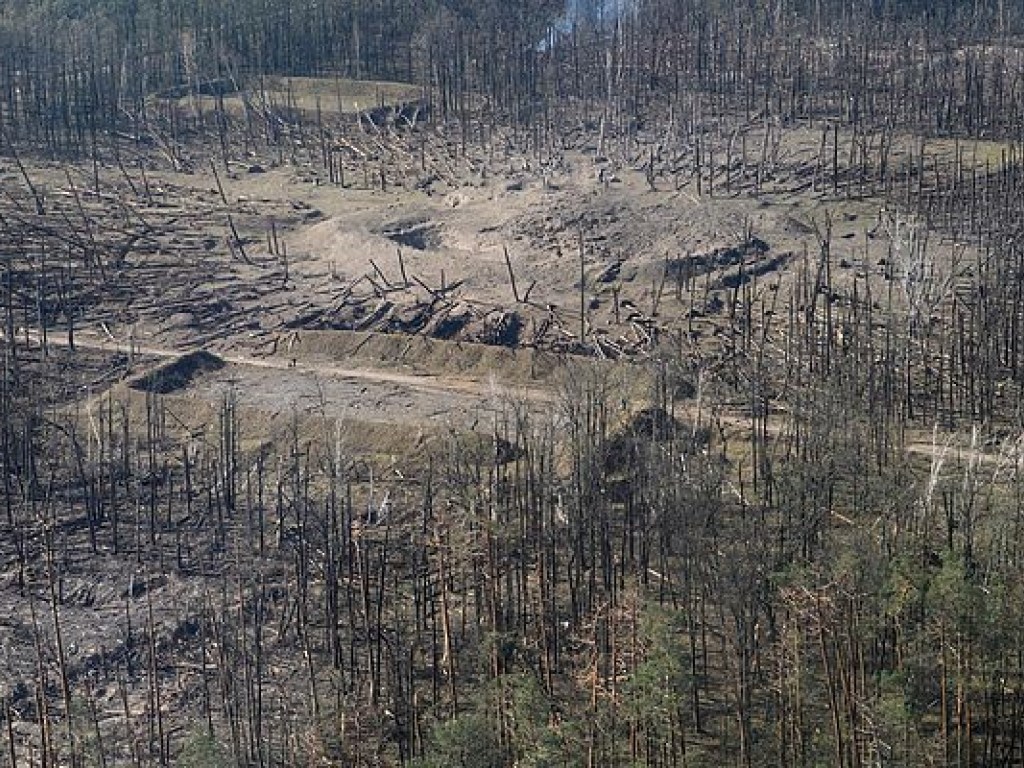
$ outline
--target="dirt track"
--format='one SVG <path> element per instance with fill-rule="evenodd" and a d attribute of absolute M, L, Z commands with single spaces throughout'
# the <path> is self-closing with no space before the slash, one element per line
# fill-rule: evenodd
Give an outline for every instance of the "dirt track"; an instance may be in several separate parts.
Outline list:
<path fill-rule="evenodd" d="M 539 406 L 556 404 L 558 395 L 553 387 L 523 387 L 500 382 L 494 377 L 483 380 L 346 365 L 317 357 L 283 352 L 270 356 L 215 352 L 215 357 L 221 364 L 214 370 L 204 372 L 187 386 L 189 396 L 216 404 L 228 391 L 243 393 L 246 406 L 271 415 L 291 412 L 319 414 L 336 418 L 406 426 L 425 425 L 472 428 L 501 412 L 510 402 L 529 403 Z M 113 352 L 171 361 L 206 350 L 184 346 L 179 348 L 118 340 L 114 337 L 80 332 L 75 335 L 75 347 L 92 351 Z M 66 335 L 47 339 L 50 345 L 69 347 Z M 138 382 L 153 374 L 153 370 L 137 373 L 130 381 Z M 28 332 L 29 341 L 40 344 L 39 334 Z"/>
<path fill-rule="evenodd" d="M 484 415 L 497 413 L 511 401 L 532 403 L 537 406 L 554 405 L 560 397 L 551 384 L 528 387 L 504 385 L 492 376 L 488 380 L 396 371 L 366 366 L 350 366 L 302 355 L 289 356 L 286 352 L 265 356 L 216 352 L 216 356 L 226 366 L 206 376 L 191 394 L 214 402 L 229 390 L 244 392 L 248 403 L 262 411 L 278 413 L 294 408 L 342 418 L 363 419 L 383 423 L 476 426 Z M 906 453 L 931 459 L 939 468 L 956 472 L 979 467 L 1002 473 L 1016 470 L 1021 461 L 1021 441 L 1007 441 L 990 451 L 971 444 L 971 436 L 938 431 L 931 434 L 922 433 L 909 438 L 904 447 Z M 74 339 L 76 347 L 95 351 L 120 352 L 174 361 L 203 348 L 186 346 L 178 348 L 119 340 L 111 336 L 79 332 Z M 747 434 L 750 428 L 750 418 L 741 413 L 718 408 L 713 415 L 720 425 L 734 433 Z M 690 402 L 682 406 L 691 418 L 706 421 L 710 414 Z M 784 420 L 775 417 L 767 423 L 767 434 L 777 437 L 784 433 Z M 66 336 L 49 337 L 48 344 L 68 347 Z M 33 343 L 41 343 L 36 332 L 26 334 Z"/>

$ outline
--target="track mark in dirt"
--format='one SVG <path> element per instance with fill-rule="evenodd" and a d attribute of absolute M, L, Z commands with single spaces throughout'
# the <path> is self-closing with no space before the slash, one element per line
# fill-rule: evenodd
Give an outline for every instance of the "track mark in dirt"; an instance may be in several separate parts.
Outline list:
<path fill-rule="evenodd" d="M 109 352 L 130 350 L 134 354 L 176 361 L 169 366 L 165 365 L 137 380 L 159 382 L 161 373 L 196 368 L 187 361 L 219 360 L 219 365 L 207 364 L 201 366 L 203 370 L 214 370 L 227 364 L 244 368 L 269 370 L 301 375 L 320 376 L 379 384 L 388 384 L 453 397 L 453 406 L 462 407 L 454 398 L 469 396 L 488 398 L 505 395 L 539 403 L 551 403 L 557 400 L 557 394 L 545 388 L 503 387 L 498 382 L 435 376 L 428 374 L 405 373 L 362 367 L 358 368 L 326 362 L 284 357 L 255 357 L 247 355 L 224 353 L 214 354 L 204 349 L 181 349 L 136 343 L 127 344 L 117 339 L 87 335 L 77 332 L 74 345 L 84 349 Z M 59 346 L 68 346 L 66 339 L 49 338 L 47 344 Z M 33 333 L 28 333 L 30 341 L 40 343 Z M 145 383 L 131 385 L 137 389 L 146 389 Z"/>
<path fill-rule="evenodd" d="M 948 466 L 954 471 L 963 471 L 965 467 L 975 467 L 986 466 L 998 472 L 1024 466 L 1024 433 L 1015 441 L 1007 441 L 1000 445 L 997 450 L 987 450 L 974 444 L 965 447 L 961 441 L 964 436 L 958 433 L 936 431 L 928 437 L 908 437 L 902 446 L 905 453 L 933 460 L 939 467 Z M 716 409 L 712 410 L 695 405 L 685 405 L 680 412 L 698 426 L 716 425 L 741 435 L 749 436 L 752 426 L 750 417 L 737 410 Z M 764 426 L 765 433 L 772 439 L 784 438 L 787 434 L 787 425 L 784 418 L 779 416 L 770 416 Z"/>
<path fill-rule="evenodd" d="M 346 413 L 379 414 L 387 411 L 398 420 L 409 420 L 402 416 L 415 412 L 429 420 L 438 420 L 452 413 L 465 416 L 485 403 L 509 398 L 522 400 L 541 407 L 558 402 L 558 393 L 550 388 L 502 387 L 498 382 L 391 371 L 283 357 L 254 357 L 249 355 L 212 353 L 203 349 L 176 348 L 135 343 L 127 344 L 110 336 L 106 338 L 78 332 L 74 346 L 94 351 L 113 352 L 131 350 L 134 354 L 175 361 L 137 378 L 130 386 L 136 389 L 146 389 L 145 381 L 152 381 L 161 394 L 188 386 L 192 376 L 202 372 L 221 371 L 228 365 L 243 369 L 280 372 L 284 380 L 280 388 L 311 401 L 320 392 L 317 378 L 344 380 L 353 386 L 335 390 L 337 396 L 355 403 L 346 409 Z M 993 452 L 977 446 L 965 447 L 958 442 L 960 435 L 937 431 L 932 435 L 907 440 L 902 448 L 906 453 L 946 463 L 955 468 L 970 464 L 1013 470 L 1024 461 L 1024 446 L 1018 443 Z M 697 425 L 716 424 L 742 434 L 750 434 L 751 418 L 736 410 L 718 409 L 713 412 L 692 404 L 683 406 L 682 412 Z M 786 432 L 785 420 L 779 417 L 770 417 L 764 429 L 771 438 L 782 438 Z M 187 370 L 185 378 L 170 376 L 171 388 L 167 390 L 161 373 Z M 369 394 L 356 386 L 360 381 L 368 385 L 393 385 Z M 67 347 L 66 339 L 50 337 L 48 344 Z M 402 390 L 434 396 L 424 400 Z M 35 332 L 26 334 L 31 342 L 40 343 Z M 219 385 L 232 380 L 229 371 Z M 354 396 L 371 395 L 361 402 Z"/>

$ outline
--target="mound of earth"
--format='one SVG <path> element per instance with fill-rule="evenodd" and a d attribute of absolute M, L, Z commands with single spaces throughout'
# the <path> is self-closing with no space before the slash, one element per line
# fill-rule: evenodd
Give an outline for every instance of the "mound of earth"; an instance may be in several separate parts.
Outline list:
<path fill-rule="evenodd" d="M 204 350 L 184 354 L 173 361 L 160 366 L 133 380 L 129 385 L 132 389 L 160 394 L 169 394 L 185 389 L 203 373 L 215 371 L 224 367 L 225 363 L 220 357 Z"/>

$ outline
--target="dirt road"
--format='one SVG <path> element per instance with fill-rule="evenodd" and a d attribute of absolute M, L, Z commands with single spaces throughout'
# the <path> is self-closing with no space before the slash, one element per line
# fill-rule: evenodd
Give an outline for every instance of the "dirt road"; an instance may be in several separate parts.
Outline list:
<path fill-rule="evenodd" d="M 528 402 L 540 408 L 556 405 L 560 395 L 550 386 L 508 386 L 493 376 L 485 380 L 427 373 L 404 372 L 366 366 L 351 366 L 327 360 L 278 353 L 266 356 L 218 352 L 214 353 L 226 366 L 204 378 L 194 395 L 216 400 L 230 389 L 246 393 L 246 402 L 264 411 L 280 412 L 291 407 L 317 409 L 330 415 L 404 424 L 448 423 L 466 426 L 478 424 L 482 414 L 495 414 L 511 401 Z M 962 472 L 968 469 L 1002 472 L 1015 471 L 1024 459 L 1024 436 L 988 447 L 975 435 L 935 430 L 930 434 L 923 431 L 905 442 L 905 452 L 932 460 L 939 470 Z M 172 347 L 116 338 L 113 334 L 79 331 L 75 336 L 75 347 L 100 352 L 118 352 L 172 361 L 205 349 L 201 346 L 187 345 Z M 731 431 L 742 435 L 750 429 L 750 418 L 736 411 L 717 409 L 713 419 Z M 706 422 L 711 414 L 692 403 L 682 407 L 687 416 Z M 768 420 L 767 433 L 775 438 L 783 434 L 786 425 L 782 417 Z M 18 332 L 18 340 L 41 344 L 38 331 Z M 48 337 L 47 344 L 68 348 L 66 335 Z"/>

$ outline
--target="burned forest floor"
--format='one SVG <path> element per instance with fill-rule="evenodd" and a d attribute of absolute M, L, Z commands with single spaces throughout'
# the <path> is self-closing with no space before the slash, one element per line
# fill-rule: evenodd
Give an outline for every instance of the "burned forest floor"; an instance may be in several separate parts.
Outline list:
<path fill-rule="evenodd" d="M 0 512 L 0 642 L 1 765 L 444 765 L 477 746 L 482 765 L 722 764 L 770 742 L 776 765 L 829 758 L 846 735 L 863 755 L 930 750 L 950 703 L 903 665 L 932 670 L 920 639 L 937 634 L 968 656 L 954 617 L 909 639 L 913 599 L 938 599 L 919 585 L 956 561 L 959 575 L 1012 560 L 1003 509 L 1015 508 L 1023 422 L 1012 265 L 993 250 L 995 218 L 1019 202 L 1021 148 L 1010 142 L 941 140 L 739 115 L 673 117 L 657 130 L 607 131 L 586 118 L 543 133 L 506 129 L 489 122 L 381 124 L 354 110 L 364 91 L 333 113 L 250 113 L 248 103 L 162 96 L 146 129 L 102 138 L 89 159 L 43 157 L 22 143 L 0 144 L 0 253 L 3 259 L 4 507 Z M 941 668 L 981 705 L 985 680 L 946 658 Z M 888 577 L 831 555 L 840 550 L 896 564 Z M 371 96 L 407 100 L 416 89 L 389 83 Z M 872 617 L 871 642 L 842 631 Z M 1020 680 L 1003 691 L 1019 703 Z"/>

